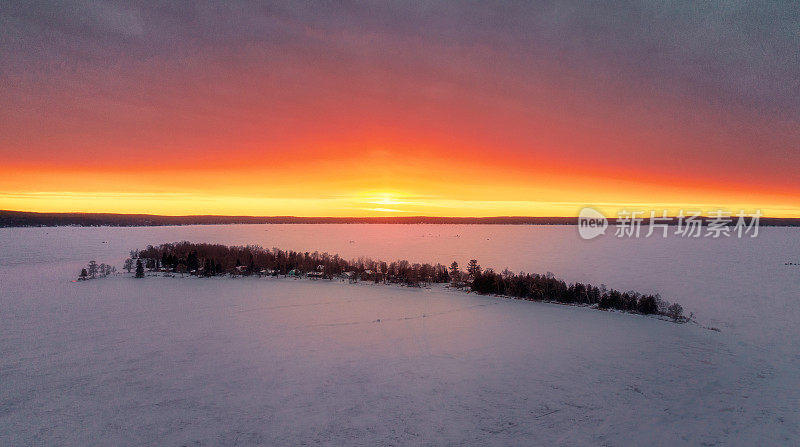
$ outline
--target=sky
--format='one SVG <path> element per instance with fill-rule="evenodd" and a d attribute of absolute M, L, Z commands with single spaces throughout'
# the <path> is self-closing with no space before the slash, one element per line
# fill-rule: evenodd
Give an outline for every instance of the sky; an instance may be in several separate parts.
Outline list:
<path fill-rule="evenodd" d="M 328 216 L 411 215 L 452 216 L 569 216 L 590 205 L 612 216 L 620 209 L 759 210 L 769 217 L 800 216 L 800 3 L 727 1 L 577 2 L 152 2 L 0 0 L 0 209 L 129 213 Z"/>

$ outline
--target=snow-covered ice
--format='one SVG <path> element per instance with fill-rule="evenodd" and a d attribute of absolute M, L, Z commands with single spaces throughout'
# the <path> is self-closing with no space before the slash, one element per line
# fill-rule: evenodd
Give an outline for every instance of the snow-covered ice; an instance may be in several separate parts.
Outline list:
<path fill-rule="evenodd" d="M 692 324 L 680 325 L 647 317 L 560 305 L 526 302 L 446 290 L 275 278 L 132 278 L 123 276 L 71 283 L 81 262 L 52 245 L 54 261 L 31 240 L 13 248 L 30 247 L 15 254 L 6 245 L 0 254 L 0 445 L 796 445 L 800 440 L 796 332 L 749 337 L 730 328 L 715 332 Z M 105 244 L 92 253 L 99 263 L 112 260 L 94 254 L 108 253 Z M 106 229 L 93 229 L 111 242 Z"/>

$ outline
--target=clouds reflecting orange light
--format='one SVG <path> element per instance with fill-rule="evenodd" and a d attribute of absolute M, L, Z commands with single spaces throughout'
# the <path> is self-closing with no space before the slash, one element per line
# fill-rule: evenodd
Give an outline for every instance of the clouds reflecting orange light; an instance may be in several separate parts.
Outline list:
<path fill-rule="evenodd" d="M 633 41 L 613 27 L 590 27 L 605 16 L 566 10 L 544 22 L 534 6 L 495 12 L 496 24 L 478 20 L 460 6 L 442 4 L 459 14 L 428 17 L 423 11 L 335 10 L 320 16 L 304 9 L 243 11 L 142 11 L 135 32 L 118 37 L 113 29 L 84 30 L 85 24 L 54 23 L 47 40 L 25 23 L 36 11 L 10 18 L 0 38 L 8 49 L 0 74 L 0 209 L 175 214 L 231 214 L 321 216 L 406 215 L 461 216 L 522 215 L 572 215 L 587 203 L 611 210 L 627 206 L 759 208 L 768 216 L 800 216 L 800 184 L 795 180 L 800 163 L 800 117 L 791 105 L 774 99 L 768 107 L 757 94 L 790 97 L 782 83 L 730 85 L 744 76 L 741 66 L 723 66 L 710 47 L 704 62 L 721 64 L 713 77 L 693 65 L 681 38 Z M 577 14 L 594 33 L 610 33 L 605 42 L 612 47 L 588 51 L 594 40 L 565 38 L 579 32 L 565 14 Z M 644 51 L 652 65 L 638 66 L 642 57 L 627 59 L 624 50 Z M 680 66 L 657 59 L 675 56 L 690 65 Z M 46 28 L 51 16 L 34 23 Z M 163 28 L 163 20 L 182 26 Z M 564 45 L 582 41 L 587 48 Z M 383 15 L 403 21 L 376 20 Z M 457 17 L 455 25 L 440 17 Z"/>

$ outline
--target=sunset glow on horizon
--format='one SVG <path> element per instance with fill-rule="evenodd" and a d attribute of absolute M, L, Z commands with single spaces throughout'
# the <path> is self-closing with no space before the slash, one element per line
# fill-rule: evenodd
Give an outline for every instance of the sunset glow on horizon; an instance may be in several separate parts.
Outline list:
<path fill-rule="evenodd" d="M 574 216 L 582 206 L 595 206 L 611 214 L 622 208 L 760 210 L 768 217 L 800 217 L 800 92 L 797 32 L 774 11 L 702 11 L 674 6 L 625 13 L 608 5 L 593 5 L 581 10 L 555 5 L 520 5 L 496 10 L 488 6 L 439 3 L 424 7 L 366 4 L 346 8 L 251 4 L 150 7 L 118 3 L 55 3 L 35 10 L 13 2 L 0 15 L 0 209 L 48 212 L 328 216 Z M 772 21 L 766 36 L 753 31 L 766 15 Z M 720 32 L 709 35 L 709 21 Z"/>

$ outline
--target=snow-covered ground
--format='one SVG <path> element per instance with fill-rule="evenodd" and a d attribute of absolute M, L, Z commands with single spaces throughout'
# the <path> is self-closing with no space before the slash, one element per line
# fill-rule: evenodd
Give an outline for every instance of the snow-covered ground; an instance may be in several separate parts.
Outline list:
<path fill-rule="evenodd" d="M 746 268 L 724 260 L 710 268 L 700 249 L 694 259 L 680 258 L 687 282 L 706 277 L 710 285 L 695 284 L 698 291 L 730 294 L 730 308 L 720 296 L 678 297 L 688 312 L 700 308 L 716 314 L 700 322 L 721 327 L 721 332 L 634 315 L 466 294 L 441 288 L 421 289 L 321 281 L 265 278 L 131 278 L 125 275 L 84 282 L 70 282 L 88 259 L 118 262 L 130 247 L 183 239 L 181 231 L 209 231 L 214 229 L 0 229 L 0 445 L 623 445 L 796 445 L 800 440 L 800 356 L 798 352 L 797 306 L 791 303 L 797 280 L 784 266 L 772 267 L 762 261 L 796 245 L 795 233 L 787 233 L 786 242 L 768 238 L 751 253 L 759 261 Z M 638 282 L 647 288 L 654 279 L 642 275 Z M 414 260 L 438 260 L 409 255 Z"/>
<path fill-rule="evenodd" d="M 465 294 L 438 288 L 428 290 L 322 281 L 279 279 L 130 278 L 126 276 L 63 284 L 56 300 L 35 282 L 16 292 L 26 301 L 4 306 L 0 368 L 0 445 L 400 445 L 555 445 L 778 445 L 798 442 L 796 394 L 797 376 L 758 361 L 758 353 L 749 352 L 722 333 L 626 314 Z"/>

